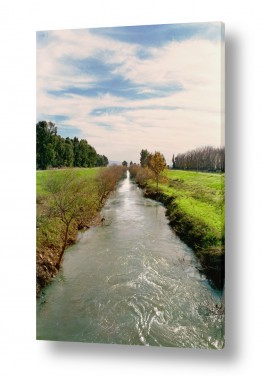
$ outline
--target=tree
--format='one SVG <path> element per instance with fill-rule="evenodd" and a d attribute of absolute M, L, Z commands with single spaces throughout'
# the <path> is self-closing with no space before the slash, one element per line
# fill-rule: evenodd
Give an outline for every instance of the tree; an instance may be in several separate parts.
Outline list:
<path fill-rule="evenodd" d="M 65 166 L 70 167 L 83 167 L 108 166 L 108 160 L 106 156 L 100 155 L 96 152 L 95 148 L 88 144 L 87 140 L 83 139 L 79 141 L 77 137 L 71 139 L 68 137 L 65 139 L 59 135 L 57 135 L 57 128 L 53 122 L 40 121 L 36 125 L 36 159 L 37 169 L 45 169 L 49 167 L 61 167 Z"/>
<path fill-rule="evenodd" d="M 53 141 L 55 153 L 56 154 L 55 159 L 54 167 L 62 167 L 64 162 L 64 154 L 65 144 L 64 140 L 60 135 L 56 135 Z"/>
<path fill-rule="evenodd" d="M 158 193 L 159 178 L 160 180 L 161 175 L 164 170 L 166 166 L 166 162 L 164 157 L 164 155 L 157 151 L 153 154 L 149 154 L 147 161 L 148 168 L 152 171 L 154 179 L 155 179 L 157 186 L 157 191 Z"/>
<path fill-rule="evenodd" d="M 74 159 L 74 167 L 80 167 L 81 165 L 81 159 L 79 145 L 79 141 L 77 137 L 74 137 L 73 142 Z"/>
<path fill-rule="evenodd" d="M 67 137 L 65 141 L 64 154 L 64 162 L 63 164 L 68 167 L 72 167 L 74 162 L 74 157 L 73 144 L 71 140 Z"/>
<path fill-rule="evenodd" d="M 172 162 L 172 168 L 175 169 L 175 158 L 173 153 Z"/>
<path fill-rule="evenodd" d="M 94 147 L 93 147 L 87 143 L 87 159 L 88 157 L 87 163 L 87 167 L 92 167 L 96 166 L 97 160 L 97 156 L 98 156 L 96 151 Z"/>
<path fill-rule="evenodd" d="M 74 221 L 83 216 L 83 211 L 88 209 L 88 205 L 86 205 L 88 194 L 87 184 L 85 179 L 78 176 L 76 171 L 65 171 L 62 175 L 58 175 L 54 172 L 49 176 L 44 185 L 46 191 L 50 193 L 49 204 L 49 215 L 59 219 L 64 225 L 63 243 L 61 252 L 58 260 L 56 264 L 57 269 L 59 269 L 61 264 L 62 258 L 67 245 L 70 227 Z"/>
<path fill-rule="evenodd" d="M 54 148 L 53 139 L 57 132 L 57 128 L 56 128 L 54 123 L 50 122 L 43 121 L 39 121 L 36 125 L 36 160 L 37 168 L 44 169 L 53 164 L 55 156 Z"/>
<path fill-rule="evenodd" d="M 140 163 L 141 167 L 146 167 L 148 159 L 148 158 L 150 154 L 147 149 L 142 149 L 140 153 Z"/>
<path fill-rule="evenodd" d="M 104 201 L 110 192 L 114 190 L 116 184 L 119 180 L 123 174 L 124 171 L 123 166 L 119 166 L 113 165 L 111 166 L 100 170 L 96 178 L 96 190 L 99 196 L 99 205 L 101 208 L 104 202 Z"/>
<path fill-rule="evenodd" d="M 109 162 L 108 158 L 104 155 L 102 155 L 103 162 L 103 166 L 108 166 Z"/>
<path fill-rule="evenodd" d="M 225 168 L 225 148 L 217 148 L 210 146 L 203 147 L 188 151 L 184 153 L 177 155 L 175 159 L 175 164 L 176 168 L 181 169 L 193 170 L 202 171 L 219 171 L 224 172 Z"/>
<path fill-rule="evenodd" d="M 99 155 L 98 153 L 96 161 L 96 166 L 101 167 L 103 167 L 104 165 L 104 167 L 108 165 L 108 158 L 106 156 L 102 155 Z"/>
<path fill-rule="evenodd" d="M 124 160 L 122 163 L 123 166 L 127 167 L 128 164 L 127 161 Z"/>

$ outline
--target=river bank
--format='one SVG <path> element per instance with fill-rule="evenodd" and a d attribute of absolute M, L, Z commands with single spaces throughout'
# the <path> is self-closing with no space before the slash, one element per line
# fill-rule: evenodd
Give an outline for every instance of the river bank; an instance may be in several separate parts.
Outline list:
<path fill-rule="evenodd" d="M 212 286 L 222 291 L 224 284 L 225 269 L 224 232 L 224 181 L 220 181 L 220 177 L 224 180 L 224 176 L 212 174 L 182 171 L 168 171 L 157 192 L 155 183 L 148 179 L 145 179 L 145 173 L 137 171 L 133 176 L 137 183 L 143 190 L 145 196 L 163 203 L 166 208 L 166 215 L 169 219 L 169 223 L 179 237 L 189 246 L 193 249 L 200 261 L 202 270 L 200 271 L 205 274 Z"/>
<path fill-rule="evenodd" d="M 43 288 L 50 283 L 52 279 L 56 276 L 59 270 L 56 265 L 57 259 L 58 261 L 60 255 L 63 242 L 62 236 L 63 230 L 60 224 L 54 221 L 49 221 L 49 228 L 44 235 L 47 238 L 42 242 L 38 239 L 38 243 L 42 243 L 37 247 L 36 260 L 36 291 L 37 297 L 39 297 Z M 101 225 L 101 216 L 99 211 L 94 217 L 87 222 L 83 228 L 79 228 L 79 224 L 75 223 L 70 229 L 69 235 L 66 248 L 76 243 L 77 241 L 79 231 L 86 230 L 92 226 L 97 226 Z M 39 237 L 44 236 L 41 233 Z M 41 231 L 39 228 L 36 232 Z M 53 227 L 53 230 L 50 229 Z"/>
<path fill-rule="evenodd" d="M 68 174 L 68 170 L 64 171 L 44 171 L 37 174 L 37 206 L 36 237 L 36 296 L 40 296 L 42 289 L 51 282 L 58 272 L 60 268 L 60 259 L 67 247 L 76 243 L 79 231 L 87 229 L 92 226 L 98 226 L 102 224 L 103 220 L 100 213 L 110 193 L 114 190 L 117 183 L 123 175 L 124 169 L 113 165 L 112 167 L 99 169 L 82 169 L 74 170 L 74 187 L 81 191 L 70 192 L 72 185 L 68 187 L 68 178 L 72 178 Z M 47 191 L 48 179 L 53 178 L 52 184 L 54 188 L 52 193 Z M 81 201 L 77 200 L 77 194 Z"/>
<path fill-rule="evenodd" d="M 196 252 L 196 254 L 200 261 L 202 267 L 202 271 L 207 277 L 215 288 L 221 290 L 224 285 L 224 280 L 225 270 L 224 265 L 225 259 L 224 248 L 221 246 L 207 245 L 207 234 L 208 230 L 202 222 L 196 222 L 191 216 L 191 218 L 178 208 L 173 198 L 163 193 L 158 193 L 148 189 L 143 190 L 145 196 L 163 203 L 167 210 L 166 214 L 169 220 L 169 224 L 180 238 L 182 240 Z"/>

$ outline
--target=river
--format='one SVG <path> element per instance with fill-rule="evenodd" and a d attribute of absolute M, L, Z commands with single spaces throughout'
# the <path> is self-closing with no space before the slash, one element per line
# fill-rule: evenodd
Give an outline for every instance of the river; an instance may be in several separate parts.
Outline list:
<path fill-rule="evenodd" d="M 117 190 L 111 195 L 103 209 L 104 223 L 79 234 L 79 241 L 65 252 L 62 267 L 54 281 L 45 289 L 43 295 L 37 302 L 37 339 L 100 343 L 221 349 L 224 342 L 224 316 L 219 308 L 221 303 L 221 293 L 213 289 L 199 270 L 200 266 L 192 250 L 183 243 L 169 226 L 165 213 L 165 208 L 159 203 L 144 197 L 141 190 L 131 181 L 127 170 L 127 177 L 119 183 Z"/>

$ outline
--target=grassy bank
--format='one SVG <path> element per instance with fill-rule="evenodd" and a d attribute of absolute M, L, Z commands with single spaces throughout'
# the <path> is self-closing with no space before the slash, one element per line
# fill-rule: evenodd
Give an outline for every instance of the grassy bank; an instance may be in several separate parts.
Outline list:
<path fill-rule="evenodd" d="M 167 171 L 168 183 L 161 186 L 165 194 L 172 197 L 175 196 L 175 212 L 182 211 L 186 217 L 190 217 L 194 223 L 197 222 L 202 228 L 204 226 L 202 240 L 202 245 L 195 244 L 196 248 L 208 247 L 212 245 L 223 250 L 224 240 L 224 187 L 225 185 L 224 174 L 217 174 L 182 171 Z"/>
<path fill-rule="evenodd" d="M 108 168 L 74 169 L 38 171 L 36 177 L 37 205 L 37 234 L 36 243 L 37 247 L 36 260 L 37 282 L 37 295 L 39 295 L 43 287 L 45 287 L 56 274 L 60 267 L 65 248 L 76 241 L 78 231 L 82 229 L 86 229 L 92 225 L 99 225 L 101 221 L 99 213 L 107 197 L 113 189 L 123 174 L 123 168 L 118 166 L 106 167 Z"/>
<path fill-rule="evenodd" d="M 145 195 L 163 202 L 167 208 L 167 214 L 171 225 L 182 240 L 194 250 L 199 258 L 204 272 L 214 286 L 221 289 L 224 283 L 224 193 L 225 179 L 224 174 L 206 173 L 189 171 L 173 170 L 166 170 L 162 181 L 159 185 L 159 190 L 157 193 L 156 183 L 150 179 L 143 179 L 143 184 Z"/>

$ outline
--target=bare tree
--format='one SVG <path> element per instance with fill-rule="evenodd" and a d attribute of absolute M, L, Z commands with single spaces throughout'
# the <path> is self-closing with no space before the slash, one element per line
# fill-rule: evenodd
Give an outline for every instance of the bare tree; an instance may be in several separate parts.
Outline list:
<path fill-rule="evenodd" d="M 99 205 L 102 206 L 104 201 L 110 192 L 113 191 L 117 183 L 123 174 L 126 170 L 126 166 L 121 166 L 113 165 L 111 166 L 100 170 L 98 175 L 96 179 L 96 187 L 99 197 Z"/>
<path fill-rule="evenodd" d="M 49 215 L 58 218 L 64 225 L 63 243 L 61 252 L 58 260 L 56 264 L 57 269 L 59 269 L 61 264 L 62 258 L 67 245 L 69 231 L 71 224 L 82 216 L 83 216 L 83 212 L 89 210 L 89 205 L 87 205 L 88 199 L 88 185 L 86 179 L 80 177 L 76 171 L 66 171 L 62 174 L 57 175 L 54 171 L 46 181 L 44 186 L 46 191 L 50 193 L 49 200 Z"/>
<path fill-rule="evenodd" d="M 178 154 L 175 159 L 175 168 L 180 169 L 194 170 L 201 171 L 218 171 L 225 172 L 225 148 L 217 148 L 210 146 L 206 146 L 200 148 L 188 151 L 184 153 Z"/>

